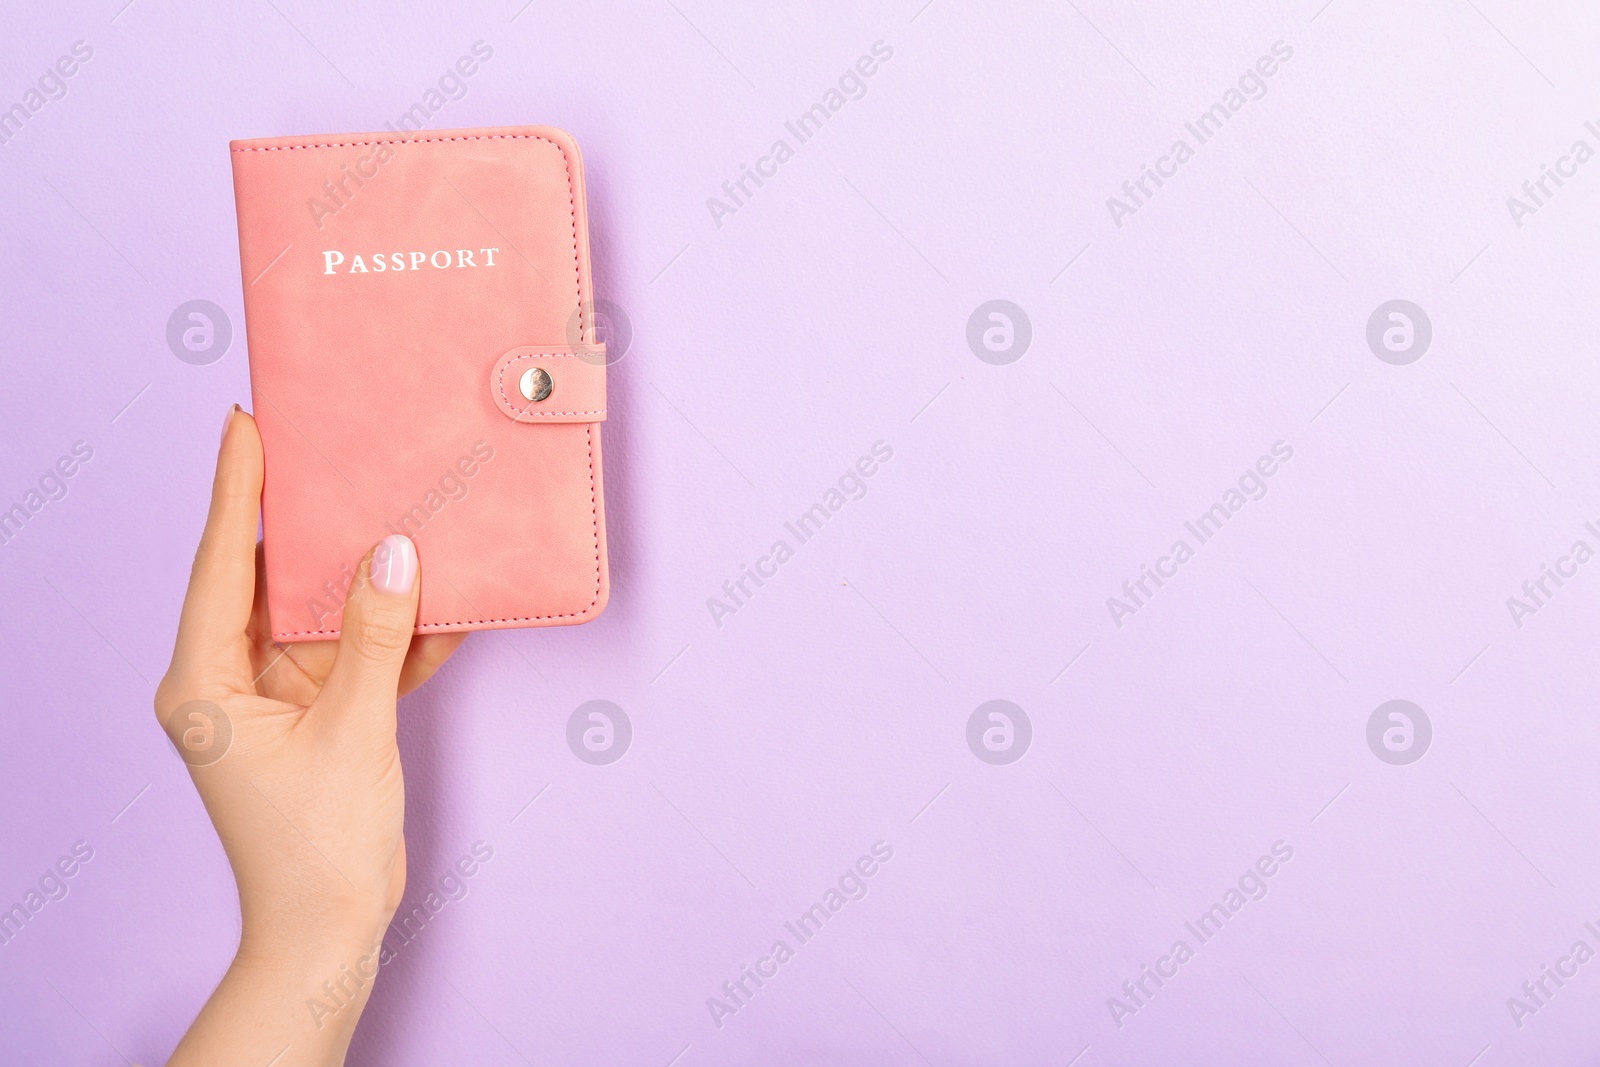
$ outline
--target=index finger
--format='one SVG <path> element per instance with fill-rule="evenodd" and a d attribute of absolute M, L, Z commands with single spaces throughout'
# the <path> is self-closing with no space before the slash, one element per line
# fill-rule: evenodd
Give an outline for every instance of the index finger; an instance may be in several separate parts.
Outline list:
<path fill-rule="evenodd" d="M 254 419 L 234 404 L 225 422 L 206 525 L 197 551 L 179 623 L 175 661 L 192 656 L 204 656 L 238 644 L 245 631 L 254 598 L 256 533 L 258 529 L 263 472 L 263 451 Z"/>

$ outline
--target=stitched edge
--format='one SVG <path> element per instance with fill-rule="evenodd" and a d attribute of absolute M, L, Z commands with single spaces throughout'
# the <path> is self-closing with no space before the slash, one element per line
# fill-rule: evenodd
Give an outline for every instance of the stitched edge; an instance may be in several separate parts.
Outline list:
<path fill-rule="evenodd" d="M 466 136 L 281 145 L 246 148 L 230 147 L 230 152 L 264 151 L 361 146 L 375 144 L 397 144 L 472 140 L 517 139 L 539 140 L 552 145 L 562 154 L 569 187 L 569 217 L 571 225 L 575 274 L 580 322 L 580 335 L 585 332 L 583 278 L 579 256 L 577 233 L 576 198 L 570 157 L 563 145 L 549 138 L 533 134 L 495 134 Z M 482 623 L 527 622 L 565 618 L 575 618 L 588 614 L 599 600 L 601 581 L 598 523 L 598 508 L 593 459 L 593 442 L 594 424 L 590 422 L 587 426 L 591 503 L 592 536 L 595 552 L 595 593 L 589 604 L 577 612 L 548 615 L 513 617 L 494 619 L 466 619 L 449 622 L 420 624 L 413 628 L 417 630 Z M 273 632 L 273 638 L 340 634 L 342 630 L 321 629 L 311 630 Z"/>
<path fill-rule="evenodd" d="M 309 148 L 350 147 L 383 144 L 431 143 L 470 140 L 507 139 L 534 139 L 544 141 L 561 148 L 558 143 L 541 135 L 529 134 L 485 134 L 478 135 L 446 137 L 383 139 L 346 142 L 333 142 L 244 147 L 230 147 L 230 152 L 247 152 L 289 150 Z"/>
<path fill-rule="evenodd" d="M 503 411 L 512 410 L 518 413 L 511 416 L 514 422 L 526 423 L 535 419 L 595 415 L 604 417 L 607 413 L 607 408 L 585 411 L 529 411 L 526 405 L 520 408 L 511 398 L 506 389 L 506 376 L 513 366 L 524 360 L 571 358 L 582 359 L 585 354 L 565 352 L 561 353 L 549 353 L 529 352 L 506 359 L 498 367 L 496 386 L 501 401 Z"/>

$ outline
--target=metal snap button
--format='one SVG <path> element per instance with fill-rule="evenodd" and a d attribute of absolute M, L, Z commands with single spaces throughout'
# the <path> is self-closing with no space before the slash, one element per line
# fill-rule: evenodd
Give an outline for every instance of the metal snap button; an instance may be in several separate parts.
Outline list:
<path fill-rule="evenodd" d="M 546 370 L 538 367 L 533 367 L 524 372 L 520 379 L 519 389 L 525 399 L 536 403 L 545 400 L 551 393 L 553 389 L 553 380 Z"/>

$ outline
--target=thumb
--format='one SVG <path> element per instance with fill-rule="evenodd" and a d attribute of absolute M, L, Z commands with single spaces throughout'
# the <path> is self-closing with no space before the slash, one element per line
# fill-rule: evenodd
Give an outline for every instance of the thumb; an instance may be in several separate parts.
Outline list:
<path fill-rule="evenodd" d="M 337 707 L 376 704 L 394 709 L 400 674 L 412 638 L 417 610 L 419 565 L 416 549 L 411 539 L 397 533 L 381 540 L 361 563 L 344 608 L 342 629 L 336 656 L 318 701 Z"/>

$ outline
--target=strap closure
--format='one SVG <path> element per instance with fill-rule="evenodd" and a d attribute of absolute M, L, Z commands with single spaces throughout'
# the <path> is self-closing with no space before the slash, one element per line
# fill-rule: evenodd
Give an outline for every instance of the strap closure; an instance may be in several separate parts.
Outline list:
<path fill-rule="evenodd" d="M 600 422 L 606 419 L 606 368 L 605 345 L 526 346 L 511 349 L 498 359 L 490 375 L 489 385 L 491 396 L 498 408 L 513 421 L 528 423 L 585 423 Z"/>

